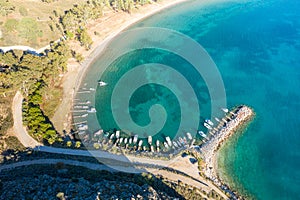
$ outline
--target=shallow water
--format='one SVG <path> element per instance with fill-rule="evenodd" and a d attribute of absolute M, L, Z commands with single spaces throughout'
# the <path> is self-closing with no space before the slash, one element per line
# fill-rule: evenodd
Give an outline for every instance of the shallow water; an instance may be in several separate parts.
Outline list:
<path fill-rule="evenodd" d="M 225 85 L 228 107 L 243 104 L 249 105 L 256 111 L 256 117 L 247 130 L 238 137 L 234 137 L 222 150 L 219 160 L 219 165 L 223 168 L 221 175 L 225 178 L 224 173 L 229 174 L 237 187 L 242 187 L 258 199 L 300 199 L 300 172 L 298 168 L 300 164 L 300 118 L 299 114 L 300 104 L 300 2 L 296 0 L 286 1 L 275 0 L 271 1 L 245 1 L 221 3 L 202 6 L 200 1 L 192 1 L 174 7 L 165 12 L 159 13 L 133 26 L 132 28 L 151 26 L 169 28 L 180 32 L 192 38 L 201 44 L 208 52 L 216 64 L 222 76 Z M 201 123 L 205 117 L 211 117 L 211 102 L 207 86 L 200 75 L 190 70 L 189 63 L 170 52 L 166 52 L 158 49 L 148 49 L 129 53 L 116 60 L 100 78 L 106 80 L 111 87 L 97 89 L 96 97 L 97 117 L 99 124 L 106 129 L 117 128 L 110 105 L 113 88 L 121 76 L 135 66 L 148 63 L 161 63 L 171 66 L 186 77 L 195 90 L 201 112 L 199 129 L 205 130 Z M 180 112 L 180 103 L 168 88 L 150 84 L 142 87 L 135 91 L 129 102 L 129 113 L 135 123 L 141 126 L 147 125 L 151 120 L 148 112 L 152 105 L 158 104 L 162 105 L 166 112 L 166 124 L 155 139 L 162 139 L 165 133 L 172 137 L 177 135 Z M 102 62 L 101 58 L 93 65 L 98 65 Z M 150 71 L 147 79 L 152 79 Z M 168 77 L 167 73 L 162 75 Z"/>

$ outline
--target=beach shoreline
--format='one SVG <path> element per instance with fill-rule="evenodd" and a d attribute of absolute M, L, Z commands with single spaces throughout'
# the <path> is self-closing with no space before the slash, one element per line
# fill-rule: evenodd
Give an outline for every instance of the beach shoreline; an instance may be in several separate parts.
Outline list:
<path fill-rule="evenodd" d="M 122 12 L 117 12 L 110 13 L 100 19 L 96 20 L 92 22 L 88 25 L 88 31 L 92 38 L 93 42 L 92 48 L 87 51 L 82 47 L 78 46 L 78 44 L 72 44 L 70 45 L 72 49 L 76 49 L 76 52 L 82 54 L 85 59 L 82 63 L 78 63 L 73 59 L 69 60 L 68 65 L 68 72 L 64 75 L 62 80 L 63 96 L 60 104 L 57 108 L 51 120 L 59 133 L 63 133 L 63 131 L 69 132 L 71 128 L 72 115 L 71 110 L 73 103 L 73 99 L 85 73 L 88 68 L 93 62 L 103 51 L 109 42 L 112 40 L 120 33 L 130 26 L 152 15 L 168 8 L 187 1 L 187 0 L 165 0 L 158 3 L 153 3 L 145 6 L 139 7 L 138 11 L 130 14 Z M 103 34 L 101 31 L 101 37 L 94 34 L 97 30 L 99 31 L 103 30 Z M 118 19 L 123 19 L 120 21 L 115 21 Z M 205 0 L 204 3 L 208 2 L 210 1 Z"/>

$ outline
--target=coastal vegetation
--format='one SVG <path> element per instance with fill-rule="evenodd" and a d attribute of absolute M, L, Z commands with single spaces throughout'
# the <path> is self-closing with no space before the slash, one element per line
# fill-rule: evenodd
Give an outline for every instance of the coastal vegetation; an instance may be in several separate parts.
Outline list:
<path fill-rule="evenodd" d="M 2 39 L 0 35 L 0 44 L 3 42 L 13 44 L 17 41 L 36 47 L 37 41 L 43 41 L 43 37 L 52 38 L 48 36 L 49 31 L 56 35 L 57 39 L 59 35 L 63 38 L 57 42 L 50 42 L 50 49 L 40 53 L 17 50 L 13 50 L 5 52 L 0 52 L 0 95 L 5 98 L 1 98 L 0 129 L 0 133 L 4 135 L 7 130 L 13 125 L 10 105 L 14 94 L 19 88 L 25 97 L 24 106 L 24 116 L 26 116 L 25 125 L 36 123 L 41 120 L 50 124 L 43 126 L 44 134 L 48 131 L 45 137 L 51 140 L 47 142 L 53 143 L 53 137 L 47 137 L 54 134 L 55 129 L 49 120 L 53 115 L 62 95 L 61 80 L 62 75 L 67 72 L 67 62 L 72 57 L 80 63 L 84 58 L 81 53 L 71 49 L 68 44 L 72 41 L 76 41 L 87 50 L 90 49 L 93 42 L 88 32 L 88 24 L 90 20 L 94 20 L 102 17 L 107 12 L 116 12 L 120 11 L 129 12 L 134 8 L 152 2 L 145 0 L 96 0 L 86 1 L 79 3 L 74 2 L 62 3 L 59 9 L 52 6 L 56 1 L 42 1 L 40 5 L 37 1 L 36 7 L 43 11 L 42 6 L 47 7 L 47 11 L 36 16 L 38 10 L 34 9 L 29 5 L 20 3 L 12 0 L 1 2 L 0 10 L 1 15 L 6 17 L 1 19 L 0 28 Z M 41 133 L 39 128 L 35 127 L 33 131 L 29 129 L 32 133 L 37 132 Z M 41 101 L 32 103 L 37 97 Z M 36 115 L 34 118 L 27 115 Z M 77 144 L 74 146 L 78 147 L 81 145 Z"/>
<path fill-rule="evenodd" d="M 28 128 L 29 132 L 38 139 L 44 138 L 51 145 L 57 138 L 55 129 L 49 119 L 54 110 L 57 105 L 53 105 L 53 102 L 60 103 L 56 101 L 60 98 L 61 92 L 56 92 L 60 86 L 61 78 L 58 74 L 63 74 L 67 69 L 67 60 L 71 57 L 71 53 L 66 43 L 62 41 L 62 42 L 51 44 L 51 48 L 47 51 L 39 54 L 32 52 L 26 52 L 18 50 L 14 50 L 0 53 L 0 71 L 1 77 L 0 82 L 1 108 L 1 116 L 0 120 L 1 126 L 0 130 L 2 135 L 12 126 L 13 121 L 10 107 L 13 96 L 17 90 L 21 90 L 25 97 L 23 110 L 24 114 L 24 123 Z"/>
<path fill-rule="evenodd" d="M 42 82 L 38 82 L 34 84 L 35 89 L 32 94 L 29 94 L 27 99 L 24 101 L 23 106 L 23 120 L 24 124 L 28 127 L 28 133 L 39 141 L 42 141 L 42 139 L 46 140 L 50 145 L 57 141 L 62 141 L 62 140 L 58 135 L 54 127 L 47 116 L 45 116 L 40 106 L 42 102 L 42 98 L 41 91 L 44 85 L 44 83 Z"/>

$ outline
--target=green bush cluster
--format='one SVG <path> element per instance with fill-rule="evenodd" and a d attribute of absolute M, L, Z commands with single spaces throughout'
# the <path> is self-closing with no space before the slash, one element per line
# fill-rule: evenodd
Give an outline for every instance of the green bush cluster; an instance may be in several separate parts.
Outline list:
<path fill-rule="evenodd" d="M 0 15 L 5 16 L 11 13 L 15 10 L 15 6 L 14 6 L 8 1 L 1 0 L 0 3 Z"/>

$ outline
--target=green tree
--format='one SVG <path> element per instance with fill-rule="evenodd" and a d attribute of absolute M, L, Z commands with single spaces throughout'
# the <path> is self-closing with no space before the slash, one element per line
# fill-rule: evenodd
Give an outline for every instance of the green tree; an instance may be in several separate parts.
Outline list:
<path fill-rule="evenodd" d="M 87 49 L 90 49 L 93 42 L 86 29 L 79 29 L 78 32 L 78 39 L 82 46 L 83 46 Z"/>

